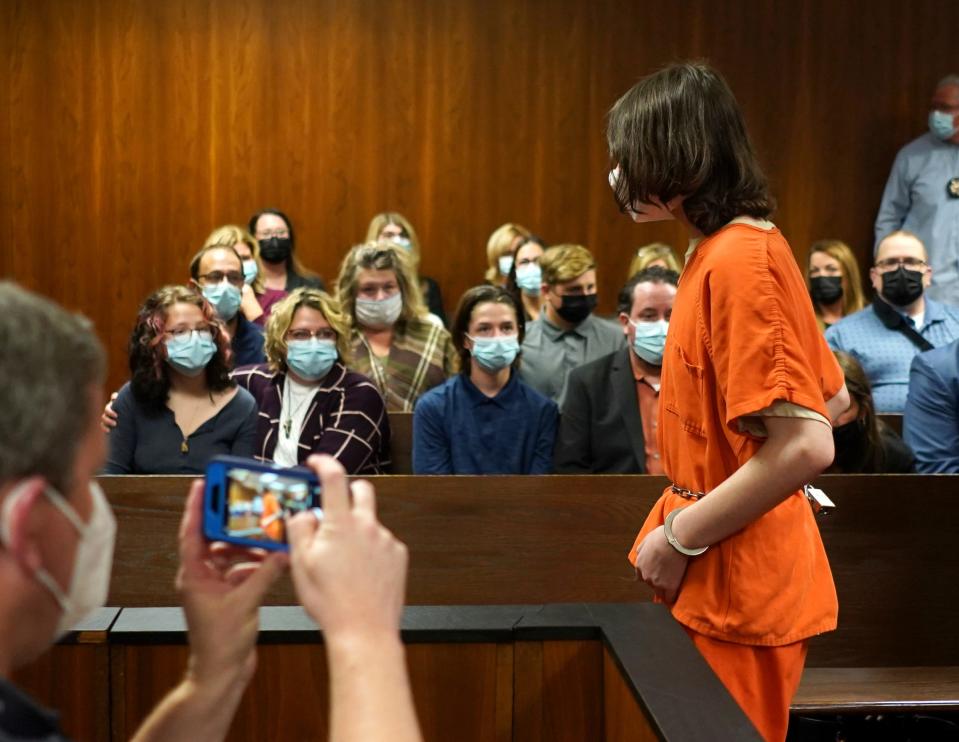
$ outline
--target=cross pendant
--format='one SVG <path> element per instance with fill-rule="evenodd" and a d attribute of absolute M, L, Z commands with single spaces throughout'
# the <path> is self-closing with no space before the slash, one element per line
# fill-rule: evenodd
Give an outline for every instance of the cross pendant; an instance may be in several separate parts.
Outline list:
<path fill-rule="evenodd" d="M 285 436 L 289 439 L 292 423 L 291 418 L 288 418 L 283 424 Z"/>

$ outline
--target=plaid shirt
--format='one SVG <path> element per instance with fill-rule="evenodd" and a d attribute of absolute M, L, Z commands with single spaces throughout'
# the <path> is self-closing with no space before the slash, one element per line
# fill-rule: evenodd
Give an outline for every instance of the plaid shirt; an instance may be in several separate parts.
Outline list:
<path fill-rule="evenodd" d="M 361 332 L 354 330 L 351 367 L 372 379 L 385 398 L 388 411 L 411 412 L 417 399 L 426 391 L 444 382 L 448 376 L 457 370 L 458 360 L 449 332 L 441 326 L 427 320 L 408 321 L 403 331 L 395 331 L 388 358 L 382 359 L 375 357 L 366 339 Z"/>
<path fill-rule="evenodd" d="M 348 370 L 338 361 L 315 391 L 298 442 L 298 463 L 303 464 L 308 456 L 314 453 L 326 453 L 339 460 L 349 474 L 383 474 L 389 466 L 390 429 L 383 398 L 370 379 Z M 259 407 L 255 456 L 259 461 L 272 462 L 280 428 L 285 374 L 272 372 L 266 364 L 237 368 L 232 377 L 253 395 Z"/>

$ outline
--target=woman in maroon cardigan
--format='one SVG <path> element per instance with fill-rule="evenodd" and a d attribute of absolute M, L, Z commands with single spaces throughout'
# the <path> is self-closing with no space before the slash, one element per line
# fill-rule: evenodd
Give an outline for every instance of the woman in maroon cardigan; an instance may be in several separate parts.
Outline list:
<path fill-rule="evenodd" d="M 347 369 L 343 360 L 348 358 L 349 326 L 335 301 L 324 292 L 313 288 L 299 288 L 274 306 L 266 327 L 265 349 L 267 364 L 239 368 L 233 373 L 234 380 L 254 396 L 259 409 L 255 453 L 257 459 L 287 466 L 302 464 L 313 453 L 326 453 L 338 459 L 349 474 L 382 474 L 389 466 L 389 424 L 383 397 L 370 379 Z"/>

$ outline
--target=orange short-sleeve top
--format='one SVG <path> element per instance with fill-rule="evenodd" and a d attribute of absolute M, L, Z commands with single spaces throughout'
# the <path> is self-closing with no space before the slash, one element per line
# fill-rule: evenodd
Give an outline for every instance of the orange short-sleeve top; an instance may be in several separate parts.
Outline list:
<path fill-rule="evenodd" d="M 752 457 L 764 442 L 741 429 L 738 418 L 754 414 L 782 400 L 830 417 L 824 403 L 842 388 L 843 374 L 819 332 L 808 292 L 791 249 L 778 229 L 734 223 L 703 240 L 693 252 L 682 274 L 671 317 L 661 377 L 659 442 L 665 473 L 676 486 L 707 494 Z M 672 613 L 679 621 L 701 634 L 752 645 L 783 645 L 835 628 L 838 608 L 835 589 L 818 529 L 805 495 L 799 490 L 750 525 L 690 561 Z M 647 519 L 629 555 L 632 562 L 642 537 L 660 525 L 671 510 L 691 504 L 667 489 Z"/>

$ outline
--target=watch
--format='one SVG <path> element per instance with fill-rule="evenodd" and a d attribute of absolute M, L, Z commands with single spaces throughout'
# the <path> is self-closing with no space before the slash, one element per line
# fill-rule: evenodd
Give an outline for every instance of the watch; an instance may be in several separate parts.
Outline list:
<path fill-rule="evenodd" d="M 690 549 L 682 546 L 672 532 L 672 523 L 677 514 L 685 508 L 676 508 L 666 516 L 664 524 L 664 533 L 667 541 L 675 550 L 684 555 L 692 557 L 703 554 L 709 547 L 708 545 L 697 549 Z"/>

